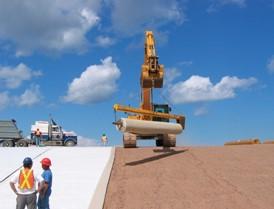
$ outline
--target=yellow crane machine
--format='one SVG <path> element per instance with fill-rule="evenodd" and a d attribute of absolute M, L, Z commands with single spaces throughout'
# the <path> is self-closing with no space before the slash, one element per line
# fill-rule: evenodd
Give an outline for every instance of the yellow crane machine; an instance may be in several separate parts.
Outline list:
<path fill-rule="evenodd" d="M 181 133 L 185 126 L 185 117 L 181 115 L 170 114 L 171 109 L 168 104 L 154 104 L 152 96 L 153 88 L 163 88 L 164 66 L 159 63 L 159 59 L 156 53 L 154 36 L 152 31 L 145 31 L 144 60 L 144 64 L 142 65 L 140 81 L 141 89 L 141 103 L 139 108 L 135 108 L 118 104 L 113 105 L 113 110 L 122 112 L 129 113 L 128 117 L 117 120 L 113 123 L 119 131 L 123 132 L 123 144 L 125 148 L 132 148 L 136 147 L 136 141 L 139 139 L 151 139 L 156 140 L 156 146 L 172 147 L 176 147 L 176 135 Z M 175 120 L 175 123 L 170 122 L 170 120 Z"/>

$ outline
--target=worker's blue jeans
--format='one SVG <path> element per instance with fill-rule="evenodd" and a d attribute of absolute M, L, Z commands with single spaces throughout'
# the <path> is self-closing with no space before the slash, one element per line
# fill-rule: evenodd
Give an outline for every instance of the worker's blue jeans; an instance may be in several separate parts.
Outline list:
<path fill-rule="evenodd" d="M 35 142 L 36 146 L 39 146 L 40 144 L 40 137 L 36 136 L 35 138 Z"/>
<path fill-rule="evenodd" d="M 49 204 L 49 195 L 45 195 L 42 199 L 39 195 L 37 206 L 38 206 L 38 209 L 50 209 Z"/>

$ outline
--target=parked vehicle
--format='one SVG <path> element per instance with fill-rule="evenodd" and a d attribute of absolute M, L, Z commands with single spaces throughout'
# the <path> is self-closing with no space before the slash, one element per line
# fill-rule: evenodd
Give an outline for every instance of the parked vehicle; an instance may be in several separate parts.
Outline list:
<path fill-rule="evenodd" d="M 32 142 L 28 139 L 24 138 L 24 137 L 21 130 L 19 130 L 14 119 L 10 120 L 0 120 L 0 143 L 5 147 L 11 147 L 16 146 L 25 147 L 27 146 Z"/>
<path fill-rule="evenodd" d="M 48 120 L 50 121 L 35 121 L 35 124 L 31 126 L 31 139 L 35 144 L 35 131 L 38 129 L 42 132 L 40 145 L 62 146 L 73 146 L 77 145 L 77 135 L 76 135 L 72 132 L 63 131 L 62 127 L 56 123 L 53 119 Z"/>
<path fill-rule="evenodd" d="M 31 126 L 31 134 L 30 139 L 25 138 L 22 133 L 22 131 L 18 129 L 17 125 L 15 120 L 0 120 L 0 144 L 4 147 L 12 147 L 16 146 L 21 147 L 26 147 L 30 145 L 35 144 L 35 137 L 34 133 L 38 127 L 42 134 L 40 140 L 40 145 L 44 146 L 73 146 L 77 145 L 77 135 L 73 132 L 68 132 L 63 130 L 61 126 L 56 123 L 52 118 L 50 121 L 35 121 L 34 125 Z"/>

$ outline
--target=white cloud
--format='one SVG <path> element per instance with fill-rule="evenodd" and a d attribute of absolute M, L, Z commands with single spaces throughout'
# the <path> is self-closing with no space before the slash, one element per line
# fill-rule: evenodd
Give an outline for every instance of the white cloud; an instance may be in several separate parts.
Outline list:
<path fill-rule="evenodd" d="M 9 105 L 10 100 L 9 96 L 7 92 L 3 92 L 1 93 L 0 91 L 0 110 L 3 109 Z"/>
<path fill-rule="evenodd" d="M 102 101 L 107 99 L 116 91 L 117 87 L 116 81 L 120 76 L 120 71 L 116 64 L 117 63 L 112 62 L 112 57 L 108 57 L 103 60 L 101 65 L 91 65 L 83 72 L 79 78 L 75 78 L 69 85 L 68 89 L 67 94 L 64 98 L 64 101 L 69 102 L 80 104 L 94 103 Z"/>
<path fill-rule="evenodd" d="M 41 101 L 42 97 L 40 92 L 40 88 L 39 85 L 34 85 L 27 89 L 26 89 L 24 93 L 18 97 L 15 97 L 14 99 L 16 103 L 17 106 L 31 106 L 37 104 Z"/>
<path fill-rule="evenodd" d="M 204 106 L 202 106 L 198 108 L 194 111 L 194 115 L 196 116 L 200 116 L 205 115 L 208 113 L 208 109 Z"/>
<path fill-rule="evenodd" d="M 185 21 L 185 17 L 178 0 L 150 0 L 149 2 L 146 0 L 126 0 L 128 1 L 120 0 L 108 0 L 112 8 L 111 13 L 112 23 L 113 28 L 116 32 L 121 33 L 124 35 L 132 35 L 149 28 L 155 30 L 160 27 L 166 24 L 171 22 L 180 24 Z"/>
<path fill-rule="evenodd" d="M 86 137 L 80 136 L 78 136 L 78 139 L 77 146 L 84 146 L 82 147 L 91 146 L 97 146 L 98 144 L 98 142 L 94 139 Z"/>
<path fill-rule="evenodd" d="M 24 81 L 30 80 L 34 77 L 43 75 L 41 71 L 34 71 L 24 64 L 22 63 L 21 63 L 14 67 L 6 66 L 0 66 L 0 79 L 1 83 L 3 81 L 5 86 L 8 88 L 13 89 L 19 87 L 22 83 Z"/>
<path fill-rule="evenodd" d="M 77 146 L 83 146 L 81 147 L 92 146 L 96 146 L 98 145 L 98 141 L 92 138 L 86 137 L 79 135 L 74 131 L 69 131 L 63 130 L 64 132 L 68 132 L 72 134 L 77 136 Z"/>
<path fill-rule="evenodd" d="M 242 89 L 247 88 L 251 86 L 257 82 L 257 79 L 253 78 L 253 77 L 245 79 L 240 79 L 237 77 L 232 77 L 226 76 L 222 78 L 220 82 L 214 85 L 211 81 L 209 77 L 202 77 L 197 75 L 193 75 L 188 80 L 179 82 L 175 84 L 170 86 L 168 90 L 171 102 L 179 104 L 180 103 L 189 103 L 194 102 L 209 101 L 227 99 L 235 97 L 236 93 L 235 92 L 236 89 Z"/>
<path fill-rule="evenodd" d="M 47 1 L 41 0 L 30 0 L 26 1 L 16 0 L 11 1 L 2 1 L 0 9 L 0 40 L 8 41 L 14 45 L 16 49 L 16 55 L 19 56 L 31 54 L 35 50 L 55 52 L 71 51 L 82 52 L 86 47 L 88 43 L 86 36 L 87 32 L 91 30 L 99 21 L 98 13 L 100 9 L 101 0 L 72 0 L 68 1 L 64 0 Z"/>
<path fill-rule="evenodd" d="M 113 45 L 115 42 L 115 40 L 107 36 L 98 36 L 96 39 L 96 44 L 101 47 L 107 47 Z"/>
<path fill-rule="evenodd" d="M 29 107 L 34 105 L 40 103 L 42 99 L 42 95 L 41 94 L 39 85 L 33 85 L 28 89 L 27 89 L 20 95 L 19 96 L 15 95 L 10 95 L 10 93 L 6 91 L 7 92 L 0 92 L 0 110 L 5 108 L 9 106 L 19 106 L 17 107 L 27 106 Z"/>
<path fill-rule="evenodd" d="M 268 69 L 270 73 L 274 73 L 274 56 L 272 56 L 271 60 L 270 58 L 267 65 L 267 69 Z"/>
<path fill-rule="evenodd" d="M 191 61 L 182 61 L 178 63 L 180 64 L 178 65 L 186 66 L 190 66 L 194 63 Z"/>
<path fill-rule="evenodd" d="M 167 68 L 165 71 L 165 78 L 164 80 L 167 85 L 168 85 L 181 75 L 181 71 L 180 73 L 179 69 L 175 68 Z"/>
<path fill-rule="evenodd" d="M 235 5 L 242 8 L 246 6 L 246 0 L 212 0 L 212 3 L 207 10 L 208 13 L 216 11 L 220 8 L 227 5 Z"/>

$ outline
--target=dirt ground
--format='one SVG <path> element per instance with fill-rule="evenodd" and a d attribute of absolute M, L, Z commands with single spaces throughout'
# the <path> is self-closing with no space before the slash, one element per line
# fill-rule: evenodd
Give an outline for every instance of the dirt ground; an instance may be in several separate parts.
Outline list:
<path fill-rule="evenodd" d="M 104 209 L 199 209 L 274 209 L 274 145 L 239 145 L 237 146 L 213 147 L 182 147 L 169 150 L 163 150 L 159 148 L 145 148 L 129 149 L 117 148 L 113 167 L 108 187 L 104 205 Z"/>

